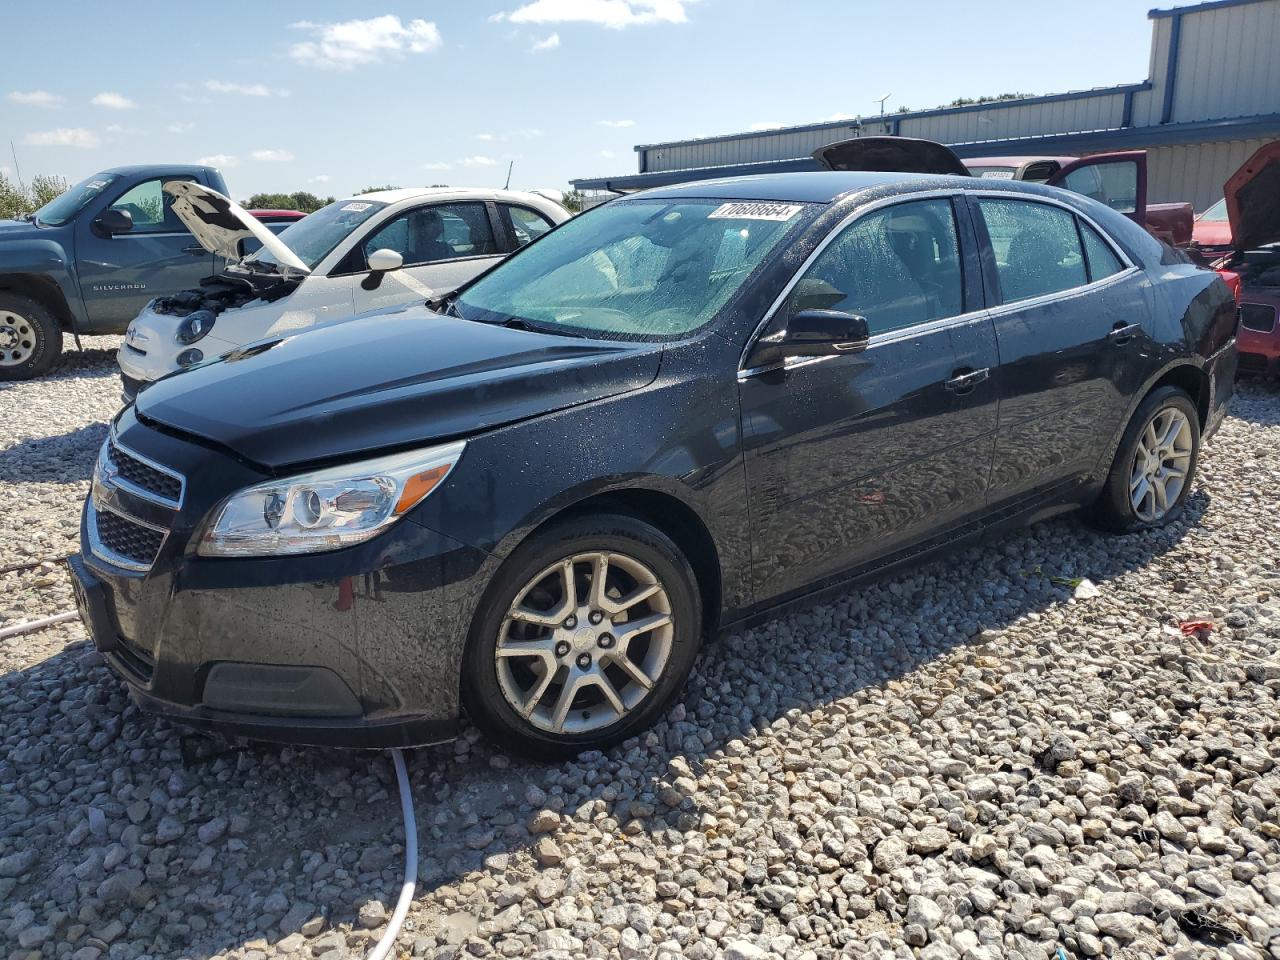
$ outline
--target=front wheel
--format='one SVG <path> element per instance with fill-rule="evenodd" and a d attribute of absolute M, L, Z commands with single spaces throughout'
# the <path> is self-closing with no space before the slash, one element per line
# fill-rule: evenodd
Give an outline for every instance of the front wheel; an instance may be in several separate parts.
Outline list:
<path fill-rule="evenodd" d="M 692 568 L 673 542 L 658 530 L 629 515 L 608 515 L 576 519 L 545 530 L 520 547 L 496 574 L 473 624 L 463 665 L 463 697 L 473 721 L 502 748 L 545 759 L 572 757 L 583 751 L 608 747 L 650 726 L 681 689 L 695 659 L 701 635 L 701 600 Z"/>
<path fill-rule="evenodd" d="M 40 376 L 49 370 L 60 356 L 62 348 L 62 333 L 56 318 L 45 306 L 29 298 L 0 291 L 0 381 L 28 380 Z"/>
<path fill-rule="evenodd" d="M 1129 532 L 1163 526 L 1177 518 L 1183 510 L 1195 476 L 1200 445 L 1199 414 L 1191 398 L 1179 388 L 1168 386 L 1153 391 L 1138 407 L 1123 437 L 1097 505 L 1096 517 L 1103 526 L 1118 532 Z"/>

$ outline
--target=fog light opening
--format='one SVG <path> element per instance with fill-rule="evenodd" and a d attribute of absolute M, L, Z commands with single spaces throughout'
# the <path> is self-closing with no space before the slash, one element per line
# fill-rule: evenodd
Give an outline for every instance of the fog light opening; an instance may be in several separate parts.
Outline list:
<path fill-rule="evenodd" d="M 186 368 L 199 363 L 204 359 L 202 351 L 196 348 L 192 348 L 184 351 L 177 356 L 176 361 L 181 368 Z"/>

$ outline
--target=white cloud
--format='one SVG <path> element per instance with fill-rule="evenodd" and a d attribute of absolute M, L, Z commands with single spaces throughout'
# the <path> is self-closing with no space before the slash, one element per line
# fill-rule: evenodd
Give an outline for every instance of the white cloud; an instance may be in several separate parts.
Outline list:
<path fill-rule="evenodd" d="M 492 158 L 481 155 L 466 157 L 458 161 L 461 165 L 469 167 L 484 167 L 496 165 L 497 161 Z"/>
<path fill-rule="evenodd" d="M 97 94 L 90 100 L 93 105 L 113 110 L 127 110 L 136 108 L 137 104 L 132 100 L 116 92 L 105 91 Z"/>
<path fill-rule="evenodd" d="M 398 57 L 407 54 L 431 53 L 442 45 L 441 34 L 435 23 L 420 19 L 414 19 L 405 24 L 395 15 L 388 14 L 378 17 L 326 23 L 303 21 L 292 24 L 294 28 L 311 32 L 315 38 L 292 45 L 289 49 L 290 57 L 302 64 L 326 69 L 349 70 L 361 65 L 378 62 L 387 56 Z"/>
<path fill-rule="evenodd" d="M 600 157 L 607 159 L 613 159 L 617 156 L 614 151 L 606 149 L 600 151 Z"/>
<path fill-rule="evenodd" d="M 61 96 L 41 89 L 29 91 L 12 91 L 7 95 L 7 99 L 12 102 L 23 105 L 42 107 L 55 107 L 61 105 L 65 99 Z"/>
<path fill-rule="evenodd" d="M 171 124 L 167 125 L 166 130 L 171 133 L 178 134 L 184 134 L 193 130 L 195 126 L 194 122 L 176 122 Z"/>
<path fill-rule="evenodd" d="M 487 141 L 493 141 L 495 138 L 493 134 L 489 133 L 481 133 L 476 135 L 476 140 Z"/>
<path fill-rule="evenodd" d="M 687 22 L 686 7 L 697 0 L 534 0 L 512 11 L 495 14 L 489 20 L 537 24 L 572 22 L 592 23 L 614 29 L 661 22 L 678 24 Z"/>
<path fill-rule="evenodd" d="M 422 164 L 423 169 L 431 171 L 444 171 L 452 169 L 452 164 L 445 162 L 431 162 Z"/>
<path fill-rule="evenodd" d="M 837 112 L 823 119 L 818 122 L 838 122 L 856 119 L 853 115 L 842 112 Z"/>
<path fill-rule="evenodd" d="M 199 158 L 196 162 L 201 165 L 225 168 L 231 168 L 239 165 L 239 159 L 236 155 L 216 154 Z"/>
<path fill-rule="evenodd" d="M 83 128 L 60 128 L 53 130 L 28 133 L 23 139 L 23 144 L 30 146 L 66 146 L 87 149 L 96 148 L 100 142 L 98 136 L 91 131 Z"/>
<path fill-rule="evenodd" d="M 332 181 L 332 175 L 322 174 L 308 178 L 308 182 L 322 184 L 326 184 Z"/>
<path fill-rule="evenodd" d="M 249 96 L 260 97 L 267 97 L 272 95 L 273 91 L 266 85 L 259 83 L 248 84 L 215 80 L 210 79 L 205 82 L 205 88 L 215 93 L 232 93 Z"/>
<path fill-rule="evenodd" d="M 289 151 L 285 149 L 259 149 L 252 151 L 251 155 L 255 160 L 270 162 L 288 162 L 294 160 L 294 155 Z"/>
<path fill-rule="evenodd" d="M 553 50 L 560 46 L 560 38 L 558 33 L 553 33 L 545 38 L 534 42 L 530 48 L 531 52 L 541 52 Z"/>
<path fill-rule="evenodd" d="M 779 129 L 786 125 L 775 121 L 766 121 L 764 122 L 757 122 L 750 125 L 749 129 L 754 132 L 758 132 Z"/>
<path fill-rule="evenodd" d="M 635 126 L 635 121 L 630 119 L 623 119 L 619 120 L 601 120 L 597 121 L 598 125 L 606 127 L 619 129 L 628 128 Z"/>

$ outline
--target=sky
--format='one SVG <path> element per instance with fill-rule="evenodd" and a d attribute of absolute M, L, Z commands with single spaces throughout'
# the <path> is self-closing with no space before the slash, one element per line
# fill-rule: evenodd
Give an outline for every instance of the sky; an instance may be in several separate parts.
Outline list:
<path fill-rule="evenodd" d="M 6 5 L 6 33 L 27 42 L 6 44 L 0 91 L 0 173 L 29 177 L 40 172 L 78 180 L 112 164 L 200 161 L 220 166 L 237 200 L 259 191 L 305 191 L 341 197 L 372 184 L 502 186 L 513 160 L 512 188 L 567 188 L 570 178 L 635 172 L 634 145 L 874 114 L 887 93 L 887 109 L 933 107 L 955 99 L 1012 92 L 1052 93 L 1145 80 L 1148 71 L 1151 0 L 1076 0 L 1040 16 L 1023 0 L 470 0 L 255 2 L 232 0 L 201 6 L 133 0 L 126 4 L 24 2 Z"/>

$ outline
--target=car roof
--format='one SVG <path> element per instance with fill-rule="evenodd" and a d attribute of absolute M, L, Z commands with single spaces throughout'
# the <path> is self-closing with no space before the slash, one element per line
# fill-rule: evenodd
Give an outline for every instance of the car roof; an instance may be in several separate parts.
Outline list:
<path fill-rule="evenodd" d="M 214 168 L 206 165 L 188 164 L 134 164 L 115 166 L 101 171 L 102 174 L 126 176 L 155 174 L 160 175 L 194 175 Z"/>
<path fill-rule="evenodd" d="M 962 162 L 967 166 L 1012 166 L 1017 167 L 1034 162 L 1053 161 L 1063 165 L 1073 162 L 1079 157 L 1042 155 L 1013 155 L 1011 156 L 992 156 L 965 158 Z"/>
<path fill-rule="evenodd" d="M 533 199 L 550 202 L 545 196 L 528 192 L 514 191 L 490 188 L 448 187 L 410 187 L 375 191 L 346 198 L 347 201 L 372 201 L 390 204 L 406 201 L 430 198 L 447 199 L 500 199 L 519 200 L 526 203 Z"/>
<path fill-rule="evenodd" d="M 893 184 L 943 180 L 965 182 L 966 178 L 946 178 L 930 175 L 889 172 L 848 172 L 817 171 L 768 174 L 700 181 L 653 189 L 636 195 L 655 199 L 687 197 L 733 200 L 752 200 L 788 202 L 811 202 L 826 203 L 850 193 Z"/>

